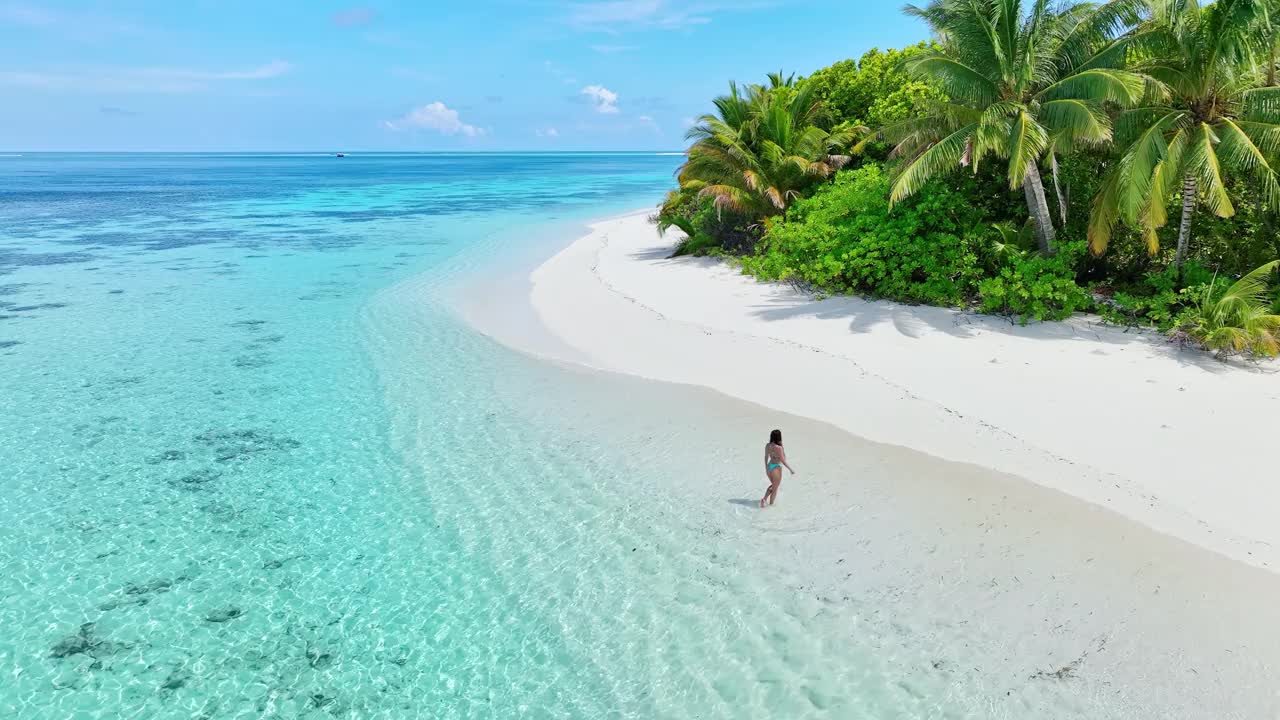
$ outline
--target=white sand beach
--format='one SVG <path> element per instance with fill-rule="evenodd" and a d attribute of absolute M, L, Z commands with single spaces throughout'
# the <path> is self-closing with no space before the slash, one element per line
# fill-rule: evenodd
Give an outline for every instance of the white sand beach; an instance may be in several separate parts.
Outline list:
<path fill-rule="evenodd" d="M 487 332 L 522 349 L 612 371 L 672 382 L 698 385 L 785 412 L 825 421 L 864 438 L 1015 475 L 1114 511 L 1155 529 L 1261 568 L 1280 569 L 1280 490 L 1269 455 L 1280 396 L 1280 367 L 1227 365 L 1202 352 L 1179 348 L 1154 334 L 1105 326 L 1091 319 L 1020 326 L 1002 319 L 943 309 L 841 297 L 816 301 L 785 286 L 759 283 L 717 259 L 667 258 L 674 238 L 659 238 L 643 211 L 594 224 L 591 231 L 536 269 L 531 276 L 532 308 L 557 341 L 530 344 L 527 322 L 481 323 Z"/>
<path fill-rule="evenodd" d="M 1078 321 L 1027 326 L 946 310 L 837 298 L 816 302 L 784 287 L 757 283 L 717 260 L 667 258 L 670 246 L 639 213 L 595 223 L 589 233 L 538 266 L 468 288 L 458 308 L 475 327 L 513 348 L 568 364 L 695 387 L 682 388 L 630 379 L 594 400 L 565 397 L 575 407 L 594 402 L 601 426 L 622 426 L 629 410 L 646 417 L 660 404 L 672 427 L 642 430 L 649 437 L 670 436 L 657 460 L 670 468 L 650 512 L 679 514 L 709 534 L 760 552 L 759 568 L 737 567 L 735 573 L 762 573 L 790 599 L 774 611 L 825 627 L 824 653 L 874 655 L 866 676 L 839 682 L 857 697 L 902 691 L 920 701 L 913 716 L 981 706 L 981 717 L 1260 718 L 1280 713 L 1280 699 L 1269 680 L 1280 660 L 1280 574 L 1276 574 L 1276 492 L 1255 449 L 1265 447 L 1263 412 L 1274 405 L 1280 380 L 1271 370 L 1235 368 L 1151 336 Z M 781 503 L 765 512 L 753 507 L 764 484 L 757 455 L 770 424 L 782 425 L 800 475 L 784 478 Z"/>

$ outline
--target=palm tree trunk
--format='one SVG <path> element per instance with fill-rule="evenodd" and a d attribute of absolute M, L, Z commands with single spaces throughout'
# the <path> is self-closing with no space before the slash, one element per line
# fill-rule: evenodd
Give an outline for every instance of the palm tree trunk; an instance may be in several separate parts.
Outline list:
<path fill-rule="evenodd" d="M 1059 211 L 1061 222 L 1061 226 L 1065 229 L 1068 219 L 1068 213 L 1067 198 L 1059 179 L 1059 167 L 1055 153 L 1050 155 L 1053 183 L 1059 207 Z"/>
<path fill-rule="evenodd" d="M 1269 44 L 1269 64 L 1267 68 L 1265 84 L 1268 88 L 1277 85 L 1277 58 L 1280 41 L 1273 33 L 1271 42 Z"/>
<path fill-rule="evenodd" d="M 1277 213 L 1280 213 L 1280 208 L 1268 206 L 1262 210 L 1263 220 L 1263 237 L 1273 237 L 1273 244 L 1278 257 L 1280 255 L 1280 236 L 1275 231 L 1275 221 Z M 1278 50 L 1280 50 L 1280 38 L 1273 33 L 1269 48 L 1269 62 L 1266 72 L 1265 87 L 1273 87 L 1277 86 L 1277 76 Z"/>
<path fill-rule="evenodd" d="M 1180 278 L 1183 264 L 1186 258 L 1191 232 L 1192 219 L 1195 211 L 1197 183 L 1195 177 L 1187 174 L 1184 178 L 1182 197 L 1182 211 L 1175 258 L 1175 263 Z"/>
<path fill-rule="evenodd" d="M 1280 257 L 1280 234 L 1277 234 L 1275 228 L 1275 221 L 1277 212 L 1277 208 L 1273 207 L 1267 207 L 1262 210 L 1263 220 L 1263 236 L 1273 238 L 1273 246 L 1275 249 L 1276 257 Z"/>
<path fill-rule="evenodd" d="M 1052 220 L 1051 213 L 1046 200 L 1044 188 L 1039 171 L 1035 164 L 1031 163 L 1024 179 L 1023 186 L 1029 213 L 1033 220 L 1034 233 L 1041 255 L 1053 255 L 1053 245 L 1056 235 Z"/>

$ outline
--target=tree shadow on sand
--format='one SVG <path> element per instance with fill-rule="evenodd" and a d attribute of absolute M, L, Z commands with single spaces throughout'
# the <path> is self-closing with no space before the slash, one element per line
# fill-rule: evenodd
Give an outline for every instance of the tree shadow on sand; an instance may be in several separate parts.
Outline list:
<path fill-rule="evenodd" d="M 767 321 L 778 321 L 805 317 L 827 320 L 847 319 L 850 334 L 867 333 L 878 326 L 890 324 L 904 337 L 919 339 L 936 331 L 958 338 L 973 338 L 988 333 L 1035 340 L 1060 340 L 1090 341 L 1121 348 L 1137 344 L 1144 346 L 1157 355 L 1215 374 L 1241 369 L 1252 370 L 1264 369 L 1255 364 L 1241 361 L 1223 361 L 1209 353 L 1182 346 L 1149 329 L 1106 325 L 1093 316 L 1078 315 L 1065 321 L 1029 322 L 1023 325 L 1012 319 L 951 308 L 904 304 L 886 300 L 871 300 L 853 296 L 840 296 L 816 299 L 801 289 L 777 283 L 765 283 L 778 291 L 767 302 L 754 307 L 751 313 Z M 672 247 L 657 244 L 631 253 L 633 259 L 646 262 L 691 265 L 709 271 L 726 263 L 723 259 L 707 257 L 669 257 Z M 1099 347 L 1094 354 L 1110 354 L 1109 350 Z"/>
<path fill-rule="evenodd" d="M 948 308 L 906 305 L 886 300 L 871 300 L 850 296 L 835 297 L 817 300 L 797 292 L 790 296 L 773 298 L 767 305 L 757 305 L 753 310 L 754 315 L 769 322 L 805 317 L 827 320 L 848 319 L 851 334 L 869 333 L 879 325 L 891 325 L 904 337 L 919 339 L 933 332 L 939 332 L 958 338 L 973 338 L 987 333 L 1032 340 L 1079 341 L 1099 343 L 1117 347 L 1140 345 L 1157 355 L 1212 373 L 1222 373 L 1241 367 L 1241 363 L 1225 362 L 1208 353 L 1184 347 L 1149 329 L 1105 325 L 1092 316 L 1078 315 L 1063 321 L 1032 321 L 1023 325 L 1009 318 Z M 1111 354 L 1106 349 L 1100 348 L 1094 354 Z"/>

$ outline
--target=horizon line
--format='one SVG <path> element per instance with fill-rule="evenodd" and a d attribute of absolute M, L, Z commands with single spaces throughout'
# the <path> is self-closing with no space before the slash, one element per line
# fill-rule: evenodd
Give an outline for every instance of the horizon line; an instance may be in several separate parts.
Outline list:
<path fill-rule="evenodd" d="M 0 149 L 0 155 L 75 154 L 285 154 L 328 156 L 340 154 L 349 155 L 400 154 L 412 155 L 435 154 L 470 154 L 474 155 L 523 153 L 528 154 L 578 154 L 601 153 L 667 154 L 686 154 L 686 149 L 659 150 L 600 149 L 590 150 L 550 150 L 546 149 L 528 150 L 515 149 L 503 150 L 302 150 L 291 149 L 271 150 L 40 150 Z"/>

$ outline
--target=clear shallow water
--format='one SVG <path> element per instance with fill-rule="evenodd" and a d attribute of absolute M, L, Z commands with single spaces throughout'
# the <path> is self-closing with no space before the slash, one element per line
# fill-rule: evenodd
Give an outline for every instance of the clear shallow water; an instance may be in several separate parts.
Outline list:
<path fill-rule="evenodd" d="M 578 702 L 610 703 L 600 688 L 564 689 L 560 699 L 476 673 L 476 657 L 493 656 L 484 666 L 546 686 L 528 664 L 577 669 L 556 628 L 530 616 L 524 630 L 502 631 L 520 615 L 520 597 L 500 588 L 498 560 L 464 551 L 459 521 L 431 491 L 445 471 L 479 493 L 544 484 L 549 452 L 538 445 L 539 430 L 502 418 L 528 446 L 485 434 L 501 413 L 488 391 L 499 349 L 474 337 L 440 306 L 419 329 L 440 340 L 413 357 L 387 356 L 432 380 L 418 389 L 441 422 L 430 428 L 446 461 L 429 467 L 408 461 L 393 443 L 396 398 L 387 397 L 366 338 L 368 305 L 378 291 L 422 271 L 443 279 L 460 269 L 459 255 L 504 254 L 493 233 L 519 243 L 515 228 L 651 203 L 670 184 L 672 158 L 613 156 L 389 157 L 26 156 L 0 165 L 0 449 L 5 462 L 0 535 L 1 715 L 50 718 L 73 712 L 232 716 L 268 714 L 396 715 L 410 708 L 466 717 L 479 696 L 527 706 L 533 714 L 570 715 Z"/>
<path fill-rule="evenodd" d="M 0 164 L 0 446 L 5 468 L 0 508 L 0 712 L 2 717 L 547 717 L 843 717 L 854 704 L 891 718 L 920 705 L 923 697 L 893 686 L 867 663 L 869 645 L 821 631 L 832 618 L 820 602 L 750 572 L 750 548 L 707 517 L 739 506 L 683 495 L 672 468 L 732 468 L 739 454 L 716 405 L 681 414 L 680 426 L 698 428 L 708 442 L 674 448 L 670 412 L 684 401 L 673 389 L 580 375 L 509 352 L 460 323 L 449 302 L 454 284 L 471 274 L 518 264 L 592 217 L 653 204 L 669 185 L 678 156 L 592 156 L 24 156 Z"/>
<path fill-rule="evenodd" d="M 798 513 L 756 514 L 742 504 L 760 490 L 755 452 L 771 416 L 691 390 L 567 370 L 505 350 L 458 322 L 450 303 L 454 283 L 531 256 L 585 219 L 656 202 L 680 158 L 647 156 L 381 156 L 25 156 L 0 163 L 0 717 L 349 718 L 1186 717 L 1186 697 L 1223 709 L 1221 717 L 1258 717 L 1274 694 L 1237 691 L 1265 673 L 1266 658 L 1238 638 L 1269 643 L 1277 631 L 1241 627 L 1181 644 L 1158 628 L 1194 626 L 1203 616 L 1181 609 L 1186 586 L 1231 587 L 1237 577 L 1181 573 L 1187 558 L 1124 527 L 1098 523 L 1071 547 L 1036 540 L 1078 533 L 1077 516 L 1016 498 L 1021 490 L 787 419 L 808 468 L 831 468 L 809 493 L 783 490 Z M 1208 594 L 1199 601 L 1228 618 L 1258 617 L 1267 611 Z M 810 539 L 833 532 L 854 534 L 819 557 Z M 1138 546 L 1137 561 L 1105 559 L 1120 542 Z M 829 503 L 848 482 L 860 490 L 849 506 Z M 1042 677 L 1084 657 L 1070 681 Z"/>

